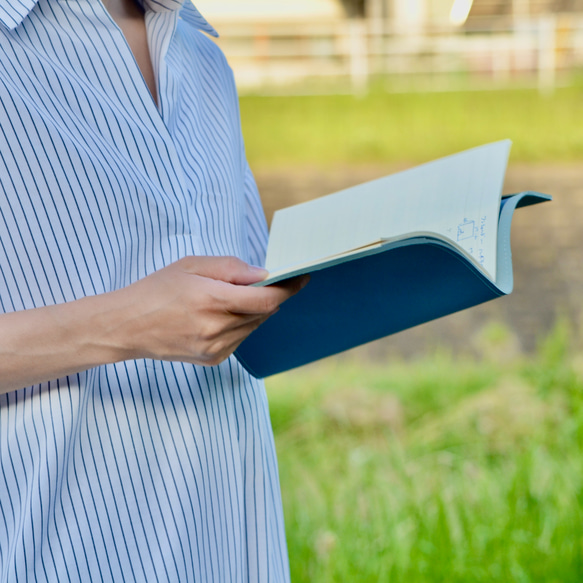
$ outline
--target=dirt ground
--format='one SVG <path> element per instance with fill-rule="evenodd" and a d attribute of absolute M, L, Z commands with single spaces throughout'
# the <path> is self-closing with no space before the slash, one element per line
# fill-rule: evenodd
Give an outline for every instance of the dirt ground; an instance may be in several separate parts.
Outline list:
<path fill-rule="evenodd" d="M 511 295 L 383 339 L 348 353 L 347 357 L 366 357 L 383 360 L 389 357 L 417 357 L 440 348 L 457 354 L 466 352 L 479 355 L 489 351 L 491 357 L 508 358 L 518 353 L 532 353 L 540 340 L 552 329 L 558 317 L 569 318 L 580 341 L 583 327 L 583 185 L 583 165 L 515 165 L 508 168 L 504 193 L 534 190 L 553 195 L 553 202 L 520 209 L 515 214 L 512 227 L 512 244 L 515 286 Z M 298 169 L 256 172 L 256 177 L 269 221 L 275 209 L 323 195 L 394 172 L 401 168 L 375 166 L 354 168 L 346 167 L 328 170 Z M 511 333 L 506 336 L 493 333 L 495 323 L 502 323 Z"/>

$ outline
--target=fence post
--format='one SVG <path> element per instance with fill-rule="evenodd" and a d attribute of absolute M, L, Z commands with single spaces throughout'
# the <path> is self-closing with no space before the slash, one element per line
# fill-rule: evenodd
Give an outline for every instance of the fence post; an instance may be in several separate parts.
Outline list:
<path fill-rule="evenodd" d="M 348 30 L 349 42 L 348 46 L 350 63 L 349 62 L 351 84 L 354 94 L 359 95 L 365 94 L 367 89 L 369 73 L 368 62 L 368 50 L 367 43 L 366 24 L 365 19 L 354 17 L 349 19 L 348 24 Z"/>
<path fill-rule="evenodd" d="M 552 14 L 540 16 L 538 24 L 538 87 L 541 94 L 552 94 L 555 88 L 556 82 L 556 16 Z"/>

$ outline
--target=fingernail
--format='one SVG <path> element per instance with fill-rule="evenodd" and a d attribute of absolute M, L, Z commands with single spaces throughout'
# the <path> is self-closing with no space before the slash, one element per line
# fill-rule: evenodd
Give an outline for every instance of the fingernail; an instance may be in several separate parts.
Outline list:
<path fill-rule="evenodd" d="M 308 275 L 304 275 L 300 283 L 300 289 L 302 289 L 308 284 L 310 280 L 310 276 Z"/>

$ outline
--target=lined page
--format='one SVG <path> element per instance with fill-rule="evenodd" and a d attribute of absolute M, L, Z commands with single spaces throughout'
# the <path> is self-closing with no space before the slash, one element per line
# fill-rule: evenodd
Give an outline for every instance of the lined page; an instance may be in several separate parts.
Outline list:
<path fill-rule="evenodd" d="M 411 235 L 432 233 L 449 239 L 462 248 L 495 280 L 498 220 L 504 177 L 511 144 L 509 139 L 473 149 L 425 164 L 415 168 L 357 186 L 276 212 L 272 224 L 268 248 L 266 266 L 270 272 L 288 269 L 340 254 L 384 240 L 396 239 Z"/>

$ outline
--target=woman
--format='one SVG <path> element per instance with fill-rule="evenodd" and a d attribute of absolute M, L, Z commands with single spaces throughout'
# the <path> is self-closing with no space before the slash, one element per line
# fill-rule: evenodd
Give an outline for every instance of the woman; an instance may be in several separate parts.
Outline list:
<path fill-rule="evenodd" d="M 231 354 L 239 343 L 306 282 L 298 280 L 284 287 L 256 288 L 247 285 L 266 277 L 262 265 L 267 232 L 254 181 L 245 161 L 233 77 L 220 51 L 202 32 L 215 33 L 191 4 L 175 0 L 148 0 L 142 5 L 129 0 L 0 0 L 0 311 L 0 460 L 0 581 L 285 581 L 289 579 L 272 434 L 263 386 L 245 372 Z"/>

